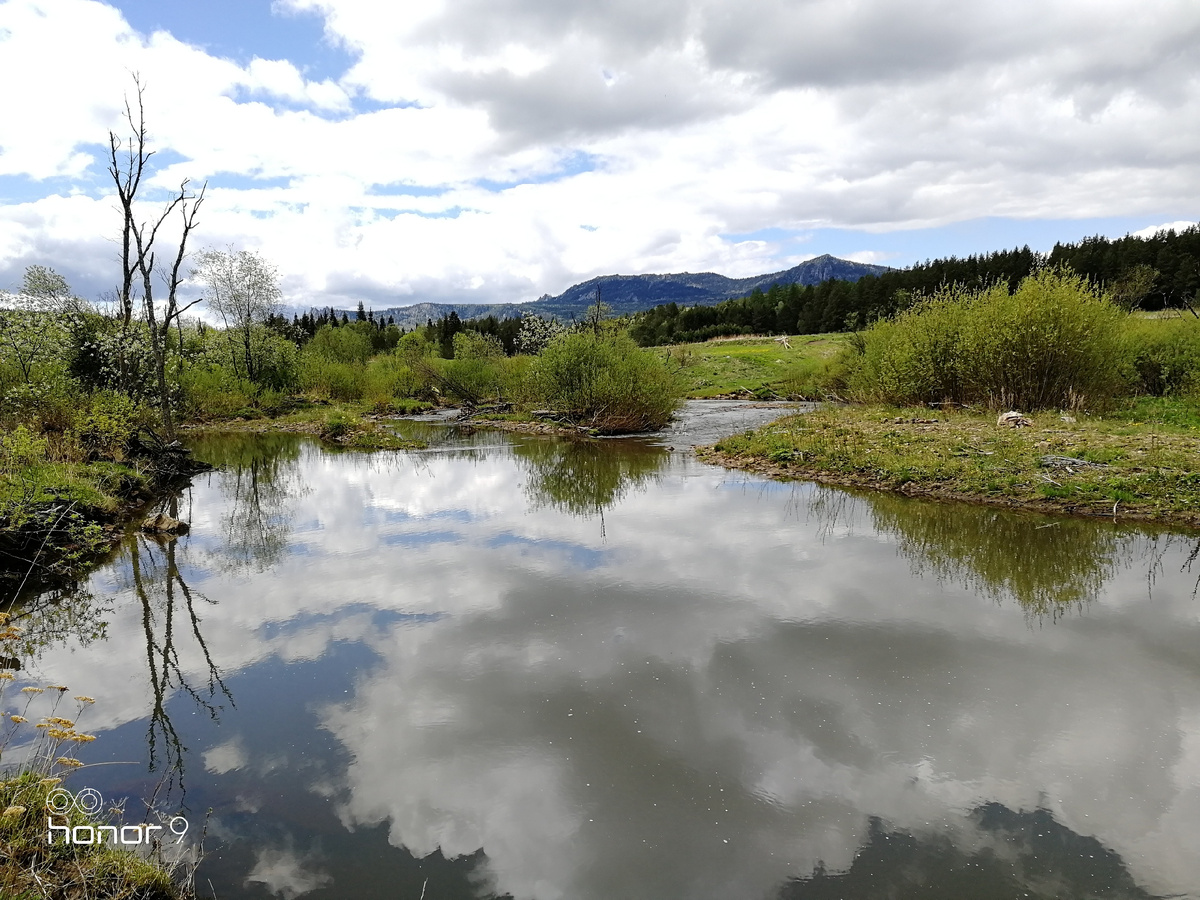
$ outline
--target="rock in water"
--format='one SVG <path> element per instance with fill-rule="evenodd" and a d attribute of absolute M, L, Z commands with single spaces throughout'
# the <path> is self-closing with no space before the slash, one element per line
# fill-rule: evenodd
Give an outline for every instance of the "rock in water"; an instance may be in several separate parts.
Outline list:
<path fill-rule="evenodd" d="M 163 513 L 159 513 L 147 518 L 140 527 L 142 531 L 155 534 L 166 534 L 175 535 L 187 533 L 189 529 L 188 524 Z"/>
<path fill-rule="evenodd" d="M 1029 427 L 1033 425 L 1033 421 L 1017 411 L 1009 411 L 1001 414 L 998 418 L 997 423 L 998 427 L 1009 427 L 1014 428 Z"/>

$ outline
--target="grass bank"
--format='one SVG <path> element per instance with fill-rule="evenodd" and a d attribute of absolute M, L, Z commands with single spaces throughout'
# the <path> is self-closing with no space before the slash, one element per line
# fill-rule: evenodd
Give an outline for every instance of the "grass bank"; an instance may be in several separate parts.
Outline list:
<path fill-rule="evenodd" d="M 899 408 L 878 405 L 827 407 L 809 414 L 784 418 L 762 429 L 732 436 L 697 452 L 706 461 L 786 479 L 803 479 L 898 492 L 910 495 L 1087 516 L 1100 516 L 1200 527 L 1200 402 L 1146 397 L 1105 416 L 1062 416 L 1048 411 L 1032 417 L 1033 426 L 1017 429 L 997 426 L 996 414 L 969 411 L 935 412 L 927 408 Z"/>
<path fill-rule="evenodd" d="M 817 376 L 845 344 L 846 334 L 820 334 L 788 337 L 788 347 L 776 339 L 767 337 L 719 338 L 700 343 L 682 344 L 656 349 L 662 356 L 677 367 L 686 387 L 686 396 L 691 399 L 708 399 L 724 397 L 819 399 L 823 396 L 816 384 Z"/>
<path fill-rule="evenodd" d="M 122 808 L 105 809 L 100 795 L 75 782 L 72 776 L 86 767 L 76 754 L 97 738 L 79 725 L 95 700 L 82 694 L 68 700 L 68 688 L 63 685 L 30 686 L 14 690 L 15 675 L 5 671 L 0 673 L 0 792 L 0 898 L 33 898 L 129 900 L 181 900 L 194 895 L 190 888 L 195 856 L 170 840 L 151 843 L 142 824 L 123 829 Z M 7 657 L 19 652 L 22 631 L 0 612 L 0 655 Z M 156 830 L 160 836 L 168 831 L 160 825 Z"/>

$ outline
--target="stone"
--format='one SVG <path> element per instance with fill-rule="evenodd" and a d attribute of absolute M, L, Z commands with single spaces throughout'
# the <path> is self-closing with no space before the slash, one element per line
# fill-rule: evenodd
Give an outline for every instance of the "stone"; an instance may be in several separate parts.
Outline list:
<path fill-rule="evenodd" d="M 188 524 L 163 513 L 158 513 L 145 519 L 141 527 L 142 532 L 157 534 L 167 534 L 174 535 L 187 533 L 190 529 Z"/>
<path fill-rule="evenodd" d="M 997 420 L 997 427 L 1009 427 L 1014 428 L 1029 427 L 1033 425 L 1033 421 L 1017 411 L 1008 411 L 1000 415 Z"/>

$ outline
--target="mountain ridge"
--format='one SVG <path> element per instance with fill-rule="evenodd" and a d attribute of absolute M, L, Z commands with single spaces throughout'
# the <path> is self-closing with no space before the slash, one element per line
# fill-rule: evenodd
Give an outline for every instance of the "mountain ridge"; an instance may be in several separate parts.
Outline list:
<path fill-rule="evenodd" d="M 463 320 L 493 315 L 502 319 L 530 313 L 567 321 L 581 318 L 589 306 L 595 303 L 598 290 L 601 302 L 610 307 L 615 315 L 627 315 L 673 301 L 684 305 L 714 305 L 725 300 L 748 295 L 756 289 L 768 290 L 773 284 L 817 284 L 830 279 L 854 281 L 867 275 L 877 275 L 890 271 L 890 267 L 849 261 L 825 253 L 786 270 L 743 278 L 730 278 L 713 272 L 598 276 L 570 287 L 557 296 L 544 295 L 537 300 L 523 303 L 476 304 L 425 302 L 373 310 L 377 318 L 394 318 L 397 325 L 409 328 L 454 312 Z"/>

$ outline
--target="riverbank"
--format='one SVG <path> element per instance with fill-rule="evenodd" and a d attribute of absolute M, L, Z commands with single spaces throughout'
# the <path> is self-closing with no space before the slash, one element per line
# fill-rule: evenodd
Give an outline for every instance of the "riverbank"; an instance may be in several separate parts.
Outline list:
<path fill-rule="evenodd" d="M 1045 413 L 1031 417 L 1032 425 L 1020 428 L 998 427 L 995 414 L 870 406 L 828 407 L 722 439 L 697 451 L 703 461 L 787 480 L 797 479 L 895 492 L 929 499 L 960 501 L 1070 515 L 1096 516 L 1200 528 L 1200 432 L 1190 407 L 1168 406 L 1150 401 L 1106 417 Z"/>
<path fill-rule="evenodd" d="M 184 487 L 190 477 L 211 467 L 190 458 L 190 452 L 181 446 L 142 439 L 135 435 L 119 461 L 51 462 L 43 450 L 31 455 L 0 482 L 0 598 L 15 599 L 22 588 L 55 584 L 75 578 L 100 559 L 121 536 L 127 524 L 144 515 L 154 502 Z"/>

